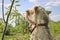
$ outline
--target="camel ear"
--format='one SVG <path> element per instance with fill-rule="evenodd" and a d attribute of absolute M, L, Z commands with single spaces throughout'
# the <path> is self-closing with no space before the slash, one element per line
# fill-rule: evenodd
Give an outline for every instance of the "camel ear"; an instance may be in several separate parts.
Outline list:
<path fill-rule="evenodd" d="M 37 6 L 34 7 L 35 13 L 37 11 L 39 7 Z"/>
<path fill-rule="evenodd" d="M 46 10 L 46 12 L 48 15 L 52 12 L 50 10 Z"/>

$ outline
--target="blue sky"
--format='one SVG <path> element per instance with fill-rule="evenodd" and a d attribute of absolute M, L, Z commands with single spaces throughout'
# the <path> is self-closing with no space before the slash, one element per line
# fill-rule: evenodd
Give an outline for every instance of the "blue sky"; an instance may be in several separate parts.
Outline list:
<path fill-rule="evenodd" d="M 32 7 L 33 6 L 38 4 L 48 10 L 51 10 L 52 12 L 49 16 L 51 17 L 49 18 L 55 21 L 59 21 L 60 19 L 60 0 L 20 0 L 20 2 L 18 4 L 22 5 L 16 9 L 20 10 L 18 11 L 22 13 L 26 11 L 27 9 Z M 5 0 L 5 8 L 11 4 L 12 3 L 8 0 Z M 2 11 L 1 6 L 2 0 L 0 0 L 0 19 L 2 16 L 2 12 L 1 9 Z M 6 13 L 6 8 L 5 11 Z"/>

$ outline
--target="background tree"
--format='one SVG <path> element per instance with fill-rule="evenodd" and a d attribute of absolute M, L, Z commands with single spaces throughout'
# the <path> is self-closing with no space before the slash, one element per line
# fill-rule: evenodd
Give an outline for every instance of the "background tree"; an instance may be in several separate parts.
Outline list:
<path fill-rule="evenodd" d="M 25 34 L 26 33 L 28 28 L 27 29 L 28 25 L 28 21 L 27 23 L 26 21 L 22 15 L 22 14 L 18 12 L 17 7 L 21 5 L 17 4 L 19 1 L 15 1 L 15 5 L 14 3 L 13 8 L 9 17 L 9 20 L 8 21 L 12 22 L 9 24 L 15 23 L 15 32 L 19 32 L 23 34 Z M 10 4 L 6 9 L 7 9 L 7 11 L 5 15 L 9 15 L 8 14 L 10 8 Z M 9 30 L 9 27 L 8 28 Z"/>
<path fill-rule="evenodd" d="M 4 26 L 5 26 L 2 36 L 2 40 L 4 40 L 4 35 L 7 27 L 9 16 L 11 12 L 13 4 L 14 4 L 14 0 L 13 0 L 11 5 L 10 10 L 7 17 L 6 21 Z M 3 6 L 3 2 L 2 0 L 2 4 Z M 2 8 L 3 8 L 3 7 L 2 6 Z M 3 10 L 2 11 L 3 13 Z M 4 16 L 4 15 L 3 14 L 3 16 Z"/>

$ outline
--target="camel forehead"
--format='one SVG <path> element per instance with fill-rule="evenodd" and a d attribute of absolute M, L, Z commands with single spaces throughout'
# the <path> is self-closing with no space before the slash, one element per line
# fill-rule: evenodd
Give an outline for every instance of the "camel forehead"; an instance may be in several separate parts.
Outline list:
<path fill-rule="evenodd" d="M 40 9 L 40 12 L 42 10 L 46 10 L 44 8 L 38 5 L 36 5 L 28 9 L 30 13 L 31 12 L 35 12 L 35 7 L 39 7 L 37 8 Z"/>

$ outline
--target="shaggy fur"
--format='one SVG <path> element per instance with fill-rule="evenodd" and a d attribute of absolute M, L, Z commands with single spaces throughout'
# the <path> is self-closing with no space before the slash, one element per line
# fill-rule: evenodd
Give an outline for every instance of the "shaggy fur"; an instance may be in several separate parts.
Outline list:
<path fill-rule="evenodd" d="M 46 11 L 43 7 L 39 6 L 35 6 L 31 8 L 26 11 L 25 16 L 26 20 L 32 25 L 31 28 L 33 29 L 36 23 L 37 24 L 46 23 L 48 25 L 46 26 L 37 26 L 31 35 L 31 36 L 30 40 L 52 40 L 51 37 L 48 26 L 49 18 L 49 13 L 50 15 L 51 11 Z"/>

